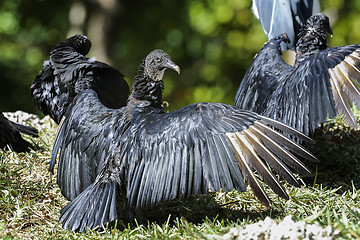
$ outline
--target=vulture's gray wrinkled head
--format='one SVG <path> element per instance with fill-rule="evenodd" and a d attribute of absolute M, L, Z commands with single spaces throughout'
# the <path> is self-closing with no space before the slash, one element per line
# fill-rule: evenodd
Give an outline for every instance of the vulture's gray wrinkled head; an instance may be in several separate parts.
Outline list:
<path fill-rule="evenodd" d="M 159 49 L 153 51 L 148 54 L 145 60 L 145 71 L 148 76 L 153 80 L 156 81 L 160 81 L 163 79 L 164 73 L 167 68 L 172 69 L 180 74 L 180 69 L 171 59 L 169 55 L 165 52 Z"/>

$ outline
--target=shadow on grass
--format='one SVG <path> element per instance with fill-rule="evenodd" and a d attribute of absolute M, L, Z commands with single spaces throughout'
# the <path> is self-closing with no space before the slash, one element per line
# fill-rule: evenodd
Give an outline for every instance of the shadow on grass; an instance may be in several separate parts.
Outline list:
<path fill-rule="evenodd" d="M 335 188 L 340 187 L 339 192 L 340 193 L 347 190 L 353 186 L 358 189 L 360 186 L 360 131 L 346 126 L 336 119 L 330 121 L 323 126 L 317 129 L 314 136 L 316 142 L 314 145 L 308 144 L 304 146 L 311 151 L 321 162 L 318 164 L 307 163 L 307 165 L 315 175 L 315 178 L 304 178 L 305 182 L 309 184 L 322 184 L 323 186 Z"/>
<path fill-rule="evenodd" d="M 267 208 L 259 203 L 250 202 L 230 201 L 225 204 L 220 204 L 216 201 L 215 194 L 210 194 L 206 195 L 192 196 L 185 200 L 174 200 L 161 203 L 153 207 L 137 212 L 136 223 L 130 224 L 130 228 L 135 228 L 141 224 L 149 226 L 153 224 L 163 225 L 164 223 L 168 223 L 171 227 L 177 224 L 178 219 L 181 219 L 193 224 L 201 224 L 206 221 L 213 222 L 218 221 L 228 223 L 240 224 L 244 219 L 247 222 L 256 222 L 265 219 L 266 216 L 270 216 L 276 219 L 276 216 L 282 216 L 283 212 L 276 208 Z M 118 224 L 117 229 L 122 230 L 128 227 L 128 222 L 123 215 L 118 218 Z"/>

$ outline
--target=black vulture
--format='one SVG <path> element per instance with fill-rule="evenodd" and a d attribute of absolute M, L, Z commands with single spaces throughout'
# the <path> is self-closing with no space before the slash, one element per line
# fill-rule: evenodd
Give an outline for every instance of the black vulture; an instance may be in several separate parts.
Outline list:
<path fill-rule="evenodd" d="M 34 146 L 22 138 L 21 134 L 19 133 L 23 133 L 33 137 L 38 137 L 38 130 L 32 127 L 13 122 L 8 119 L 4 116 L 2 112 L 0 112 L 0 148 L 3 149 L 7 146 L 9 146 L 13 151 L 20 152 L 28 152 L 31 150 L 29 149 L 34 149 Z"/>
<path fill-rule="evenodd" d="M 61 147 L 58 168 L 58 183 L 64 196 L 73 201 L 62 209 L 60 220 L 63 227 L 75 231 L 83 231 L 87 228 L 103 226 L 117 218 L 117 204 L 123 204 L 130 214 L 161 202 L 177 198 L 185 198 L 190 195 L 205 194 L 211 191 L 229 191 L 233 190 L 246 191 L 244 180 L 248 182 L 254 193 L 261 202 L 268 206 L 271 202 L 254 172 L 282 198 L 289 199 L 288 194 L 272 171 L 272 168 L 283 178 L 296 187 L 301 185 L 290 169 L 305 175 L 311 175 L 310 171 L 294 154 L 316 162 L 316 158 L 304 148 L 278 132 L 274 128 L 307 141 L 312 141 L 301 133 L 279 122 L 252 112 L 237 109 L 230 105 L 219 103 L 196 103 L 169 113 L 164 112 L 162 106 L 163 77 L 165 70 L 169 68 L 179 72 L 179 67 L 171 60 L 169 55 L 161 50 L 154 50 L 140 63 L 139 72 L 135 77 L 127 105 L 119 109 L 108 109 L 100 102 L 96 93 L 90 89 L 85 91 L 75 99 L 62 124 L 56 139 L 51 160 L 50 172 L 54 168 L 56 156 Z M 118 200 L 116 196 L 127 199 L 124 203 Z"/>
<path fill-rule="evenodd" d="M 293 49 L 298 39 L 298 34 L 301 28 L 307 19 L 314 14 L 320 12 L 320 5 L 318 0 L 253 0 L 252 9 L 254 14 L 256 18 L 258 18 L 266 35 L 269 40 L 278 36 L 284 33 L 288 35 L 290 41 L 286 43 L 281 43 L 282 50 Z"/>
<path fill-rule="evenodd" d="M 102 103 L 109 108 L 118 108 L 126 105 L 126 101 L 129 93 L 129 88 L 123 76 L 119 71 L 104 63 L 96 61 L 92 58 L 86 58 L 85 56 L 89 51 L 91 47 L 91 42 L 86 36 L 80 35 L 76 35 L 56 44 L 58 45 L 50 52 L 50 59 L 44 62 L 44 67 L 40 72 L 31 85 L 31 93 L 36 105 L 45 115 L 49 115 L 55 122 L 59 124 L 63 115 L 74 98 L 85 89 L 94 89 L 97 93 Z"/>
<path fill-rule="evenodd" d="M 296 45 L 296 60 L 294 66 L 287 65 L 281 57 L 280 43 L 283 37 L 279 37 L 271 40 L 262 48 L 247 71 L 240 85 L 235 98 L 235 106 L 241 109 L 250 110 L 282 122 L 293 127 L 307 135 L 311 135 L 320 124 L 326 122 L 327 118 L 333 118 L 339 114 L 343 114 L 346 122 L 352 127 L 357 128 L 357 122 L 351 110 L 353 103 L 360 108 L 360 91 L 359 87 L 360 81 L 360 45 L 352 45 L 336 47 L 327 49 L 327 33 L 333 34 L 330 26 L 328 17 L 322 13 L 318 13 L 309 18 L 300 32 L 298 41 Z"/>

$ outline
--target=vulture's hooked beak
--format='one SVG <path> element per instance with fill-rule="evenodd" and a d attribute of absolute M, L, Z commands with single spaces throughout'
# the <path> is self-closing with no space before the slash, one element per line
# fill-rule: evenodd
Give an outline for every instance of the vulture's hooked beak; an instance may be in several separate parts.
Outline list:
<path fill-rule="evenodd" d="M 175 71 L 179 74 L 180 74 L 180 67 L 173 62 L 174 61 L 168 60 L 165 65 L 167 69 L 168 68 L 171 69 Z"/>

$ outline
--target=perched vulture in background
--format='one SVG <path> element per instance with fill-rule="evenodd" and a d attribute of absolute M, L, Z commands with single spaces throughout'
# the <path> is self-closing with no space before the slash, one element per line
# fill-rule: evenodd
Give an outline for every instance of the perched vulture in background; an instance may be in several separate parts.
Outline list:
<path fill-rule="evenodd" d="M 96 61 L 92 58 L 86 58 L 85 56 L 89 51 L 91 47 L 91 42 L 86 36 L 80 35 L 76 35 L 59 43 L 50 53 L 50 59 L 44 62 L 44 67 L 31 85 L 31 93 L 36 105 L 45 115 L 49 115 L 55 122 L 59 124 L 63 115 L 75 97 L 85 89 L 94 89 L 98 95 L 101 102 L 106 106 L 110 108 L 118 108 L 126 105 L 126 101 L 129 94 L 129 88 L 123 76 L 119 71 L 104 63 Z"/>
<path fill-rule="evenodd" d="M 31 150 L 29 149 L 34 149 L 34 146 L 22 138 L 21 134 L 19 133 L 23 133 L 33 137 L 38 137 L 38 130 L 32 127 L 19 124 L 9 120 L 4 116 L 2 112 L 0 112 L 0 148 L 4 150 L 6 146 L 9 146 L 13 151 L 18 152 L 28 152 Z"/>
<path fill-rule="evenodd" d="M 245 75 L 240 85 L 235 98 L 235 107 L 246 110 L 253 111 L 291 126 L 310 136 L 320 124 L 326 122 L 327 118 L 333 118 L 340 114 L 344 115 L 344 120 L 352 127 L 357 128 L 357 122 L 351 110 L 353 104 L 360 108 L 360 45 L 354 45 L 335 47 L 327 49 L 327 33 L 333 34 L 327 17 L 323 12 L 310 17 L 299 33 L 299 39 L 296 45 L 296 58 L 294 66 L 286 64 L 281 57 L 280 42 L 286 38 L 279 36 L 267 42 L 257 55 Z"/>
<path fill-rule="evenodd" d="M 75 98 L 60 128 L 54 147 L 49 170 L 53 170 L 57 154 L 60 150 L 57 177 L 61 192 L 71 201 L 61 212 L 60 220 L 63 227 L 76 232 L 103 226 L 117 218 L 117 204 L 124 204 L 130 213 L 166 201 L 177 198 L 184 198 L 190 195 L 205 194 L 211 191 L 229 191 L 233 190 L 246 191 L 245 180 L 262 203 L 268 206 L 271 202 L 260 183 L 259 178 L 269 185 L 272 190 L 284 199 L 290 198 L 272 170 L 276 171 L 281 177 L 296 187 L 301 185 L 291 170 L 304 175 L 311 175 L 310 171 L 295 155 L 300 156 L 312 161 L 318 160 L 305 149 L 276 130 L 307 141 L 312 141 L 301 133 L 279 122 L 252 112 L 237 109 L 230 105 L 219 103 L 196 103 L 170 113 L 165 113 L 162 108 L 163 76 L 167 68 L 180 72 L 179 67 L 171 60 L 169 55 L 161 50 L 154 50 L 144 59 L 139 68 L 139 72 L 135 77 L 127 105 L 118 109 L 109 109 L 102 104 L 94 90 L 90 89 Z M 126 198 L 125 203 L 118 200 Z M 254 175 L 255 170 L 260 176 Z"/>
<path fill-rule="evenodd" d="M 320 12 L 320 5 L 318 0 L 253 0 L 252 9 L 255 16 L 259 20 L 266 35 L 269 40 L 274 38 L 282 34 L 287 34 L 290 41 L 281 44 L 282 50 L 293 49 L 298 39 L 298 34 L 301 28 L 309 17 Z"/>

